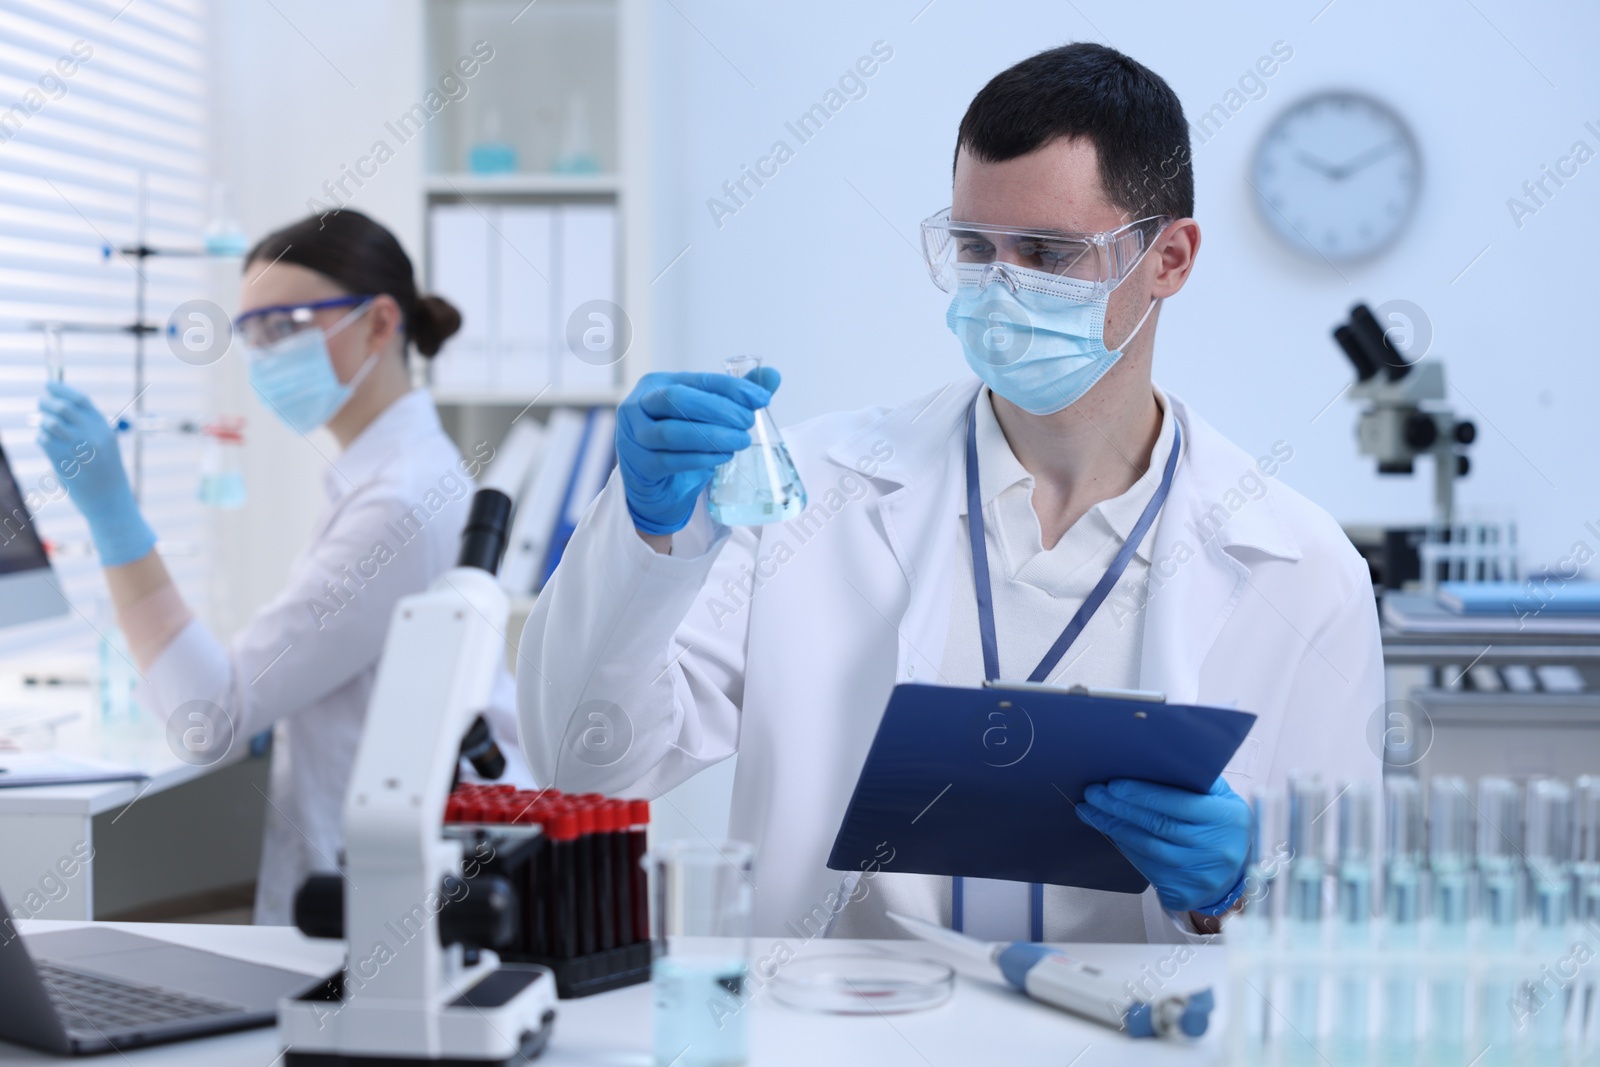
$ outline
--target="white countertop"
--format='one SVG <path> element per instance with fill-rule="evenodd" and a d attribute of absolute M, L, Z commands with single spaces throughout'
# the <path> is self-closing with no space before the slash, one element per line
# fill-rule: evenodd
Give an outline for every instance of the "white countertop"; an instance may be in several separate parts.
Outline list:
<path fill-rule="evenodd" d="M 164 725 L 147 713 L 135 711 L 118 723 L 103 722 L 93 684 L 24 687 L 13 676 L 0 677 L 0 743 L 26 751 L 44 748 L 69 756 L 91 757 L 146 773 L 146 779 L 59 786 L 0 787 L 0 815 L 94 815 L 124 806 L 145 793 L 161 791 L 206 774 L 212 766 L 193 766 L 179 759 L 168 745 Z M 241 758 L 248 752 L 248 739 L 237 739 L 228 760 Z"/>
<path fill-rule="evenodd" d="M 751 1003 L 751 1064 L 757 1067 L 808 1064 L 870 1064 L 874 1067 L 972 1067 L 976 1065 L 1083 1067 L 1123 1064 L 1209 1064 L 1221 1061 L 1220 1031 L 1225 1015 L 1225 960 L 1222 948 L 1151 945 L 1074 945 L 1065 948 L 1082 960 L 1126 969 L 1131 977 L 1144 966 L 1170 974 L 1173 959 L 1184 959 L 1176 982 L 1188 988 L 1212 984 L 1219 1001 L 1211 1032 L 1197 1042 L 1139 1040 L 1033 1002 L 971 964 L 960 964 L 954 997 L 938 1009 L 898 1015 L 834 1016 L 798 1012 L 775 1002 L 767 989 L 754 993 Z M 554 1066 L 587 1064 L 611 1067 L 650 1067 L 650 987 L 646 984 L 560 1004 L 551 1044 L 540 1062 Z M 342 956 L 342 943 L 309 940 L 290 928 L 117 923 L 107 925 L 268 964 L 314 973 L 334 969 Z M 133 1051 L 105 1061 L 132 1067 L 159 1064 L 216 1067 L 273 1067 L 281 1053 L 273 1028 Z M 907 953 L 958 962 L 935 947 L 910 942 L 790 941 L 799 958 L 828 953 Z M 0 1063 L 55 1063 L 61 1060 L 0 1042 Z M 20 924 L 24 933 L 70 928 L 84 923 L 33 921 Z M 767 938 L 753 941 L 752 954 L 758 959 L 771 951 Z"/>

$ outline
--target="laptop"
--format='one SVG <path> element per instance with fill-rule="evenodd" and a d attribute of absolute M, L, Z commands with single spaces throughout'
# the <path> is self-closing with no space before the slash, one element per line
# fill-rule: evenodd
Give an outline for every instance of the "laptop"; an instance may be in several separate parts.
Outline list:
<path fill-rule="evenodd" d="M 89 926 L 22 937 L 8 917 L 0 918 L 0 1039 L 63 1054 L 78 1055 L 111 1051 L 273 1024 L 279 999 L 301 995 L 324 980 L 317 976 L 251 963 L 110 928 Z M 10 914 L 0 898 L 0 917 Z"/>

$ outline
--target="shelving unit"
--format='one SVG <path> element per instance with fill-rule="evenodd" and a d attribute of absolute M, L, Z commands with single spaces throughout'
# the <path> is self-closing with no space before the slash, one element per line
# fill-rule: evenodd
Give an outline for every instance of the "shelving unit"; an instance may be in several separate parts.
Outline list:
<path fill-rule="evenodd" d="M 499 242 L 508 240 L 492 222 L 503 206 L 605 205 L 615 208 L 616 276 L 612 300 L 626 315 L 632 338 L 606 387 L 562 385 L 558 375 L 546 386 L 479 386 L 441 380 L 436 368 L 429 381 L 447 429 L 464 449 L 485 441 L 496 445 L 515 417 L 540 417 L 551 408 L 615 405 L 649 367 L 651 338 L 648 98 L 649 0 L 433 0 L 425 0 L 426 77 L 431 87 L 481 40 L 495 52 L 465 84 L 467 92 L 432 119 L 427 129 L 427 171 L 422 184 L 425 219 L 439 206 L 465 204 L 485 217 Z M 479 174 L 468 169 L 473 144 L 487 140 L 509 143 L 517 157 L 516 171 Z M 556 165 L 571 143 L 574 109 L 586 114 L 592 173 L 571 173 L 571 157 Z M 577 360 L 560 346 L 567 325 L 552 313 L 551 359 Z M 435 288 L 432 223 L 424 257 L 428 288 Z M 587 382 L 597 377 L 591 366 L 581 377 Z"/>

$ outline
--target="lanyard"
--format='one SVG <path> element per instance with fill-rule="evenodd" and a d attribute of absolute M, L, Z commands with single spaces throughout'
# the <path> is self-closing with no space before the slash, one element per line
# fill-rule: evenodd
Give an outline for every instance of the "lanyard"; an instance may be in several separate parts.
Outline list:
<path fill-rule="evenodd" d="M 1173 443 L 1158 486 L 1108 568 L 1027 680 L 1037 683 L 1045 681 L 1119 581 L 1169 495 L 1181 447 L 1181 429 L 1174 418 Z M 982 507 L 976 437 L 977 405 L 984 397 L 981 389 L 968 414 L 965 458 L 968 525 L 985 679 L 992 682 L 1000 678 L 999 659 Z M 1043 885 L 1035 883 L 1030 887 L 1030 920 L 1031 940 L 1043 940 Z M 952 886 L 952 912 L 954 929 L 961 930 L 964 925 L 964 887 L 958 875 Z"/>

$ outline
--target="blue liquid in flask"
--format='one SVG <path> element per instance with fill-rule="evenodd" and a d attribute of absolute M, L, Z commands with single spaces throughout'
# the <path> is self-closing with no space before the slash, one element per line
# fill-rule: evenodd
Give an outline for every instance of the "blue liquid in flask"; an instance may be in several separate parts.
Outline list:
<path fill-rule="evenodd" d="M 755 422 L 749 431 L 753 443 L 715 471 L 709 490 L 709 511 L 714 520 L 728 526 L 752 526 L 788 521 L 800 516 L 808 503 L 804 488 L 768 407 L 755 411 Z M 746 378 L 761 366 L 759 357 L 741 356 L 726 360 L 727 373 Z"/>

